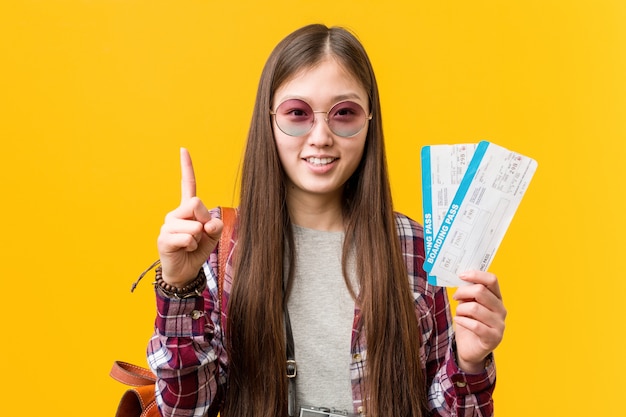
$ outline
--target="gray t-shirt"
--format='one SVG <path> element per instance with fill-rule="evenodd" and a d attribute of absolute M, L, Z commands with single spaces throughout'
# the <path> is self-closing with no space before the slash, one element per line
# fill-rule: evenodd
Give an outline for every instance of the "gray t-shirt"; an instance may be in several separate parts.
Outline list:
<path fill-rule="evenodd" d="M 346 286 L 342 273 L 341 262 L 344 233 L 313 230 L 293 225 L 296 254 L 294 280 L 288 303 L 288 307 L 293 331 L 297 369 L 296 385 L 298 406 L 313 406 L 353 410 L 350 371 L 350 347 L 355 304 Z M 354 263 L 348 265 L 351 282 L 354 282 Z"/>

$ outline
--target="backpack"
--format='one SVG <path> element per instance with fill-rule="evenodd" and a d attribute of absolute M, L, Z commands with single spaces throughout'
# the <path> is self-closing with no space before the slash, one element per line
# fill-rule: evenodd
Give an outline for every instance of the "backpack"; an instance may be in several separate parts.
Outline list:
<path fill-rule="evenodd" d="M 115 361 L 110 372 L 111 377 L 123 384 L 134 387 L 128 389 L 121 398 L 115 417 L 161 417 L 156 401 L 155 388 L 156 378 L 152 371 L 144 367 L 121 361 Z M 224 226 L 218 247 L 218 302 L 220 306 L 224 305 L 223 292 L 225 270 L 228 256 L 232 247 L 232 236 L 237 214 L 236 209 L 229 207 L 221 207 L 221 216 Z M 207 416 L 214 417 L 218 415 L 222 401 L 215 399 L 209 408 Z M 221 319 L 222 329 L 225 329 L 226 316 L 221 312 Z"/>

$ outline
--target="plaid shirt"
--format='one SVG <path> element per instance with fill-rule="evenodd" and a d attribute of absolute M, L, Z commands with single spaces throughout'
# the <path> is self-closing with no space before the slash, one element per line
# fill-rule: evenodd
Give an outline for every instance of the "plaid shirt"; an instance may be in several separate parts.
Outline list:
<path fill-rule="evenodd" d="M 166 298 L 157 292 L 157 316 L 155 324 L 155 332 L 148 345 L 148 363 L 157 376 L 156 391 L 157 402 L 164 416 L 203 416 L 216 394 L 218 386 L 226 382 L 228 359 L 222 343 L 223 337 L 218 305 L 217 272 L 217 255 L 215 251 L 203 267 L 207 280 L 207 287 L 202 296 L 179 300 Z M 493 416 L 492 394 L 495 386 L 495 365 L 491 355 L 487 361 L 486 368 L 481 374 L 466 374 L 459 369 L 455 361 L 454 338 L 450 309 L 446 289 L 428 285 L 422 266 L 424 259 L 423 230 L 421 226 L 404 215 L 396 214 L 396 222 L 415 302 L 415 309 L 421 331 L 420 359 L 427 377 L 429 410 L 431 416 Z M 362 391 L 362 385 L 366 372 L 367 349 L 365 332 L 354 327 L 352 332 L 351 371 L 353 403 L 355 412 L 364 414 Z M 223 289 L 224 314 L 227 314 L 227 302 L 232 283 L 230 256 Z M 356 307 L 354 323 L 358 323 L 360 312 Z M 218 218 L 220 210 L 214 210 L 211 215 Z M 233 237 L 236 242 L 236 230 Z"/>

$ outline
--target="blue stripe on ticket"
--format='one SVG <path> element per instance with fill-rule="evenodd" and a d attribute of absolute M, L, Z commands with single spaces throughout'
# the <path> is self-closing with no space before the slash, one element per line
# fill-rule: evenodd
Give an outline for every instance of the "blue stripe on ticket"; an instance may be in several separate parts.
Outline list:
<path fill-rule="evenodd" d="M 427 256 L 431 249 L 434 237 L 433 222 L 432 182 L 431 153 L 430 155 L 431 147 L 429 146 L 424 146 L 421 151 L 422 175 L 422 192 L 423 198 L 422 202 L 423 208 L 423 218 L 424 238 L 425 254 Z M 437 281 L 436 277 L 427 274 L 428 283 L 432 285 L 436 285 Z"/>
<path fill-rule="evenodd" d="M 467 170 L 463 178 L 448 210 L 436 235 L 432 240 L 429 251 L 427 251 L 424 266 L 425 271 L 430 272 L 439 254 L 439 252 L 448 235 L 451 226 L 458 213 L 460 206 L 464 199 L 471 185 L 475 175 L 486 152 L 489 145 L 488 141 L 481 141 L 478 145 L 471 160 Z M 429 273 L 429 282 L 433 281 L 432 280 Z"/>

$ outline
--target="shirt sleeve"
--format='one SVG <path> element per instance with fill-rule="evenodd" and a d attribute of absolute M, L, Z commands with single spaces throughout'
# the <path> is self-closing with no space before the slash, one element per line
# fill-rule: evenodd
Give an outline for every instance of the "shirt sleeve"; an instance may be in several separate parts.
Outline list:
<path fill-rule="evenodd" d="M 179 299 L 168 298 L 156 291 L 157 316 L 155 322 L 155 331 L 148 345 L 148 364 L 157 377 L 156 390 L 157 403 L 163 416 L 203 416 L 213 401 L 217 398 L 218 388 L 224 380 L 219 358 L 223 351 L 219 313 L 217 306 L 217 280 L 210 261 L 203 266 L 207 281 L 207 286 L 201 296 Z M 215 260 L 213 253 L 211 257 Z"/>
<path fill-rule="evenodd" d="M 446 288 L 428 285 L 426 272 L 422 269 L 425 260 L 423 230 L 419 224 L 408 217 L 398 214 L 396 220 L 410 280 L 415 299 L 416 313 L 419 318 L 422 343 L 420 354 L 427 378 L 428 402 L 430 416 L 451 417 L 491 417 L 494 412 L 492 396 L 496 378 L 495 365 L 492 354 L 488 357 L 484 371 L 478 374 L 469 374 L 462 371 L 456 363 L 455 341 L 451 309 L 447 294 Z"/>
<path fill-rule="evenodd" d="M 426 363 L 428 379 L 428 404 L 433 416 L 486 417 L 494 415 L 494 409 L 492 396 L 495 386 L 496 374 L 493 354 L 489 355 L 485 363 L 485 368 L 482 372 L 475 374 L 464 373 L 458 366 L 456 360 L 456 347 L 454 341 L 454 334 L 450 318 L 450 308 L 445 288 L 437 288 L 433 298 L 434 302 L 433 311 L 434 326 L 429 343 L 430 351 Z"/>

